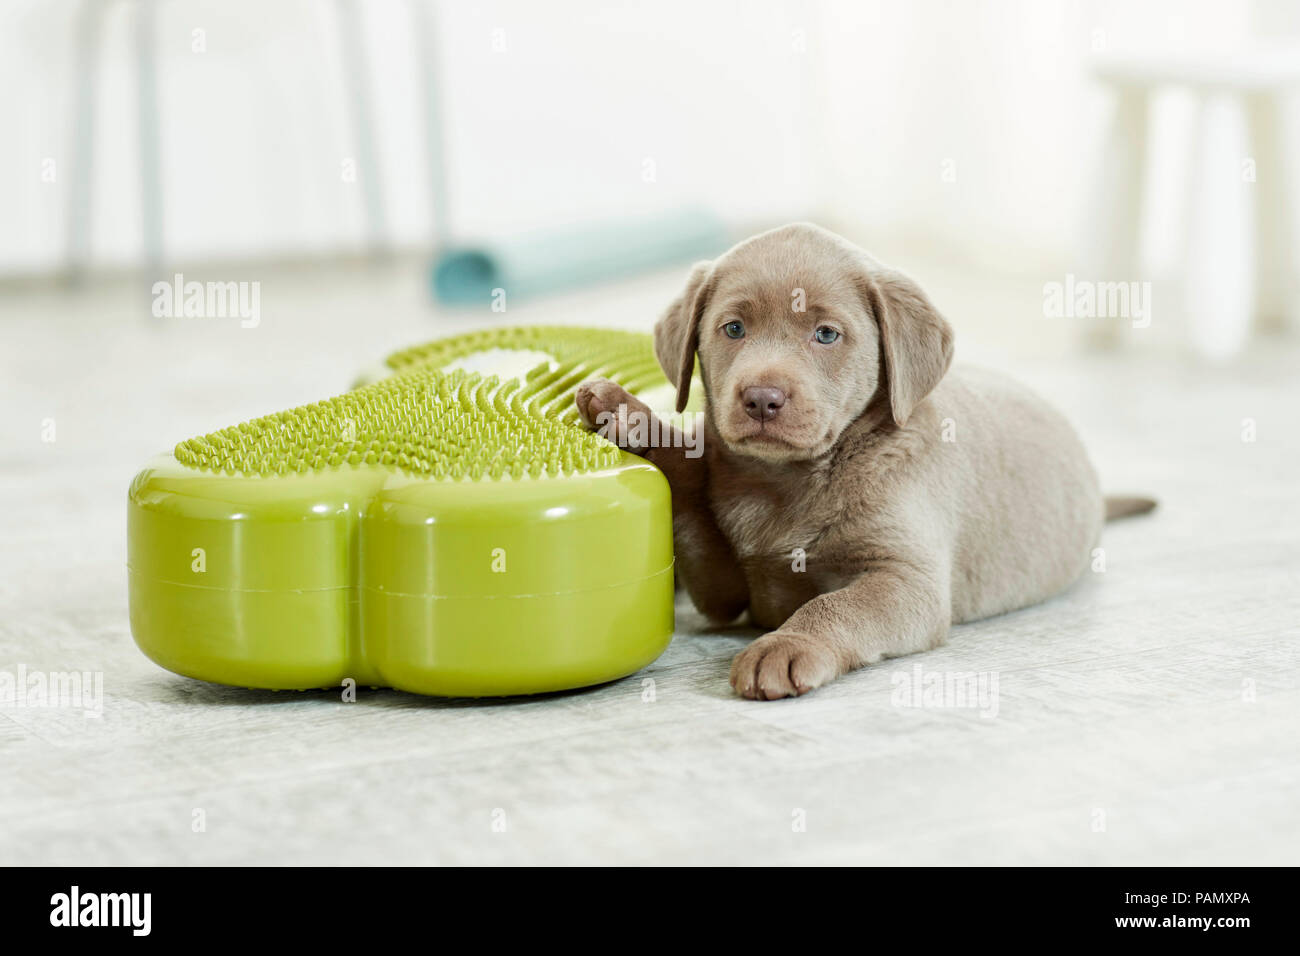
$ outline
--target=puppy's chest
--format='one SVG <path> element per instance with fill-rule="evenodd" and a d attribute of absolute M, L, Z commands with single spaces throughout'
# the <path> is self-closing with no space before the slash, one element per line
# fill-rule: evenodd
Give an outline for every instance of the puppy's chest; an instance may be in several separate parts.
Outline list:
<path fill-rule="evenodd" d="M 713 507 L 718 524 L 738 557 L 749 558 L 765 554 L 786 553 L 796 548 L 806 549 L 812 545 L 816 536 L 815 516 L 809 515 L 802 497 L 783 500 L 771 494 L 729 494 L 725 492 L 715 497 Z M 814 522 L 810 525 L 807 519 L 814 516 Z"/>
<path fill-rule="evenodd" d="M 811 488 L 785 489 L 784 493 L 758 492 L 716 494 L 713 500 L 714 517 L 749 577 L 769 577 L 773 575 L 783 578 L 792 573 L 803 575 L 803 585 L 813 587 L 820 593 L 819 581 L 837 588 L 843 572 L 838 557 L 844 550 L 841 539 L 844 529 L 831 500 L 823 490 Z"/>
<path fill-rule="evenodd" d="M 750 617 L 761 627 L 776 628 L 815 596 L 843 587 L 857 575 L 842 561 L 846 551 L 833 524 L 833 516 L 818 502 L 809 503 L 805 494 L 783 500 L 757 495 L 725 495 L 715 499 L 714 511 L 720 530 L 726 535 L 746 580 L 750 601 Z"/>

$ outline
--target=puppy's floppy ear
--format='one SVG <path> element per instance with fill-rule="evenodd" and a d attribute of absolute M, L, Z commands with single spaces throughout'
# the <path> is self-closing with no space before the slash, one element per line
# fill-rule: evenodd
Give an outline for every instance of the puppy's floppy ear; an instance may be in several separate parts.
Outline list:
<path fill-rule="evenodd" d="M 688 399 L 695 361 L 699 322 L 711 290 L 712 261 L 699 261 L 693 266 L 683 292 L 674 300 L 656 324 L 654 330 L 654 345 L 657 359 L 666 376 L 677 388 L 676 411 L 684 411 Z"/>
<path fill-rule="evenodd" d="M 866 294 L 880 328 L 882 353 L 891 413 L 896 426 L 903 426 L 913 410 L 937 385 L 949 368 L 953 357 L 953 330 L 917 284 L 904 274 L 884 268 L 868 269 Z"/>

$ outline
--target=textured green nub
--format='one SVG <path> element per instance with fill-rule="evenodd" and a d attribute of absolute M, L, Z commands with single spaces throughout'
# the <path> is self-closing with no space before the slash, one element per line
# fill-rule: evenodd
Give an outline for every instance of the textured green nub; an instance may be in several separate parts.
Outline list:
<path fill-rule="evenodd" d="M 393 376 L 340 396 L 270 415 L 177 444 L 174 457 L 185 466 L 219 473 L 263 476 L 299 474 L 347 465 L 390 467 L 414 476 L 437 479 L 552 477 L 613 467 L 621 458 L 617 447 L 580 427 L 572 398 L 578 384 L 591 376 L 611 377 L 633 392 L 664 383 L 647 334 L 565 327 L 495 328 L 440 340 L 399 352 L 387 359 Z M 536 365 L 521 378 L 504 378 L 445 366 L 490 351 L 543 352 L 551 359 Z"/>

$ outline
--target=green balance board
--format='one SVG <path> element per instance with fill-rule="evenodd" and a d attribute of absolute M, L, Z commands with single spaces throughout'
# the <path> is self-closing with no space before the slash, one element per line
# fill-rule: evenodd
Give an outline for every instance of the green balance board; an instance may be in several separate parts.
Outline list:
<path fill-rule="evenodd" d="M 530 694 L 590 685 L 626 676 L 654 660 L 668 645 L 674 624 L 670 489 L 659 470 L 581 427 L 572 401 L 577 384 L 594 375 L 610 377 L 644 398 L 671 392 L 654 359 L 649 335 L 622 332 L 540 327 L 491 330 L 440 340 L 389 357 L 390 376 L 346 394 L 184 441 L 138 473 L 129 489 L 128 552 L 131 628 L 137 644 L 153 661 L 176 673 L 215 682 L 255 688 L 304 689 L 355 683 L 436 695 L 475 696 Z"/>

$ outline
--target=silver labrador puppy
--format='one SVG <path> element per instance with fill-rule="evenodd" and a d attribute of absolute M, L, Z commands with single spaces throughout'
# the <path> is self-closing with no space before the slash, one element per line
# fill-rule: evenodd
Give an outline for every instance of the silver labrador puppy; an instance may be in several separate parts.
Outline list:
<path fill-rule="evenodd" d="M 734 658 L 730 683 L 743 696 L 766 701 L 804 693 L 856 667 L 940 645 L 954 622 L 970 621 L 1040 602 L 1070 585 L 1088 566 L 1104 519 L 1153 509 L 1148 498 L 1103 499 L 1093 467 L 1069 422 L 1032 392 L 1000 374 L 960 366 L 951 370 L 953 331 L 917 284 L 845 240 L 812 224 L 792 224 L 752 237 L 713 261 L 699 263 L 654 330 L 657 358 L 685 406 L 697 355 L 706 395 L 703 457 L 687 458 L 680 435 L 651 448 L 629 446 L 631 415 L 653 416 L 651 410 L 612 381 L 589 380 L 575 397 L 583 420 L 663 469 L 672 487 L 678 576 L 701 612 L 717 623 L 730 622 L 747 609 L 754 624 L 771 630 Z"/>

